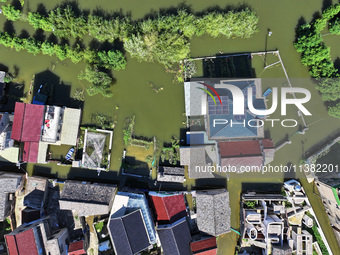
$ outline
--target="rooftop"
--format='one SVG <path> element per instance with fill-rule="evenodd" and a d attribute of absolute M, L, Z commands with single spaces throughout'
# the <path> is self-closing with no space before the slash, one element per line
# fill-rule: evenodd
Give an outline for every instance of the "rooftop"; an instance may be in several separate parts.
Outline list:
<path fill-rule="evenodd" d="M 78 212 L 78 216 L 83 216 L 98 215 L 109 214 L 114 196 L 115 196 L 116 186 L 107 184 L 103 184 L 95 183 L 93 184 L 74 181 L 66 181 L 60 195 L 59 203 L 60 205 L 60 209 L 67 210 L 74 210 Z"/>
<path fill-rule="evenodd" d="M 164 222 L 168 223 L 170 222 L 174 222 L 186 216 L 187 216 L 186 207 L 184 199 L 184 197 L 181 193 L 180 195 L 161 196 L 153 195 L 151 196 L 151 200 L 152 200 L 155 211 L 156 217 L 158 222 Z"/>
<path fill-rule="evenodd" d="M 75 146 L 76 144 L 78 135 L 79 127 L 81 119 L 81 111 L 80 109 L 66 108 L 64 110 L 63 120 L 63 124 L 61 132 L 61 144 Z"/>
<path fill-rule="evenodd" d="M 35 209 L 42 209 L 44 205 L 47 194 L 46 195 L 48 188 L 48 182 L 47 178 L 39 177 L 28 177 L 26 183 L 25 190 L 24 205 Z"/>
<path fill-rule="evenodd" d="M 15 193 L 20 187 L 21 182 L 24 175 L 12 174 L 0 172 L 0 222 L 4 220 L 8 211 L 9 207 L 8 196 L 9 193 Z"/>
<path fill-rule="evenodd" d="M 41 141 L 52 143 L 54 143 L 58 140 L 59 140 L 61 126 L 62 124 L 62 118 L 63 110 L 61 107 L 55 106 L 46 106 L 43 128 L 41 139 Z"/>
<path fill-rule="evenodd" d="M 111 218 L 108 225 L 109 230 L 112 242 L 114 245 L 115 250 L 115 254 L 120 255 L 131 255 L 136 254 L 146 249 L 151 245 L 147 230 L 144 221 L 141 210 L 139 209 L 126 215 L 116 218 Z"/>
<path fill-rule="evenodd" d="M 17 235 L 12 235 L 10 234 L 5 236 L 5 241 L 6 239 L 7 246 L 9 253 L 9 255 L 38 255 L 38 249 L 36 244 L 35 237 L 33 229 L 28 229 L 24 231 L 16 234 Z"/>
<path fill-rule="evenodd" d="M 227 190 L 220 189 L 216 190 L 197 191 L 196 196 L 197 218 L 197 224 L 199 230 L 205 233 L 213 236 L 217 236 L 225 233 L 230 232 L 230 217 L 231 211 L 229 203 L 229 194 Z"/>
<path fill-rule="evenodd" d="M 164 255 L 184 255 L 191 254 L 190 247 L 191 236 L 188 224 L 185 218 L 184 218 L 170 225 L 159 225 L 157 231 L 162 247 Z"/>
<path fill-rule="evenodd" d="M 201 240 L 193 242 L 190 244 L 193 254 L 198 255 L 216 255 L 217 251 L 217 248 L 216 237 L 210 237 L 212 238 L 208 238 Z"/>
<path fill-rule="evenodd" d="M 12 136 L 11 134 L 12 139 L 22 142 L 39 142 L 41 133 L 42 121 L 43 123 L 44 106 L 41 105 L 27 104 L 16 102 L 15 107 L 13 123 L 12 132 Z"/>
<path fill-rule="evenodd" d="M 111 217 L 120 217 L 131 212 L 135 211 L 136 209 L 140 209 L 146 226 L 151 243 L 156 243 L 156 235 L 153 220 L 151 216 L 147 200 L 144 193 L 137 193 L 125 192 L 119 191 L 117 194 L 113 203 L 111 213 Z"/>

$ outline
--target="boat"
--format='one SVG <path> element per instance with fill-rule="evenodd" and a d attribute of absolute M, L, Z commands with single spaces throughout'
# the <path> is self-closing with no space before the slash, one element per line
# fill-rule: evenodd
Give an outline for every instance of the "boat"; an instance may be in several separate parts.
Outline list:
<path fill-rule="evenodd" d="M 71 159 L 73 156 L 74 152 L 74 148 L 72 147 L 68 152 L 65 157 L 66 160 L 71 160 Z"/>
<path fill-rule="evenodd" d="M 271 88 L 269 88 L 263 93 L 263 97 L 267 97 L 272 91 Z"/>

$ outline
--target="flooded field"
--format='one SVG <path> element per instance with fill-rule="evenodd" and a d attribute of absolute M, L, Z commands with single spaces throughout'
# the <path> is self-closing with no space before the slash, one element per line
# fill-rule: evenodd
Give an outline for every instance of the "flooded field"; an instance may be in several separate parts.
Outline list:
<path fill-rule="evenodd" d="M 113 118 L 116 114 L 117 122 L 115 128 L 110 171 L 99 176 L 96 171 L 73 169 L 55 164 L 43 165 L 28 165 L 28 173 L 64 178 L 99 180 L 107 182 L 123 183 L 126 179 L 119 176 L 119 172 L 124 148 L 123 131 L 126 118 L 136 115 L 135 134 L 138 136 L 151 137 L 155 136 L 161 145 L 170 141 L 173 136 L 179 137 L 183 127 L 184 95 L 182 84 L 174 84 L 172 74 L 166 73 L 163 67 L 153 63 L 139 62 L 127 55 L 127 66 L 125 70 L 114 72 L 115 83 L 112 88 L 113 98 L 104 98 L 99 95 L 90 98 L 85 92 L 85 101 L 83 107 L 82 124 L 90 124 L 94 114 L 100 114 Z M 306 106 L 312 115 L 305 118 L 309 129 L 305 135 L 296 134 L 298 129 L 287 130 L 279 127 L 271 128 L 266 126 L 266 135 L 271 137 L 276 145 L 288 138 L 293 142 L 281 149 L 276 153 L 273 165 L 298 164 L 301 159 L 316 149 L 331 136 L 339 132 L 340 120 L 327 116 L 327 111 L 306 69 L 300 64 L 300 56 L 295 50 L 293 44 L 296 26 L 303 20 L 310 21 L 315 13 L 321 11 L 329 1 L 312 0 L 307 3 L 303 1 L 267 1 L 263 0 L 253 1 L 241 1 L 256 12 L 260 19 L 260 31 L 250 39 L 238 39 L 230 40 L 205 36 L 193 39 L 191 43 L 192 57 L 217 55 L 220 51 L 226 54 L 231 53 L 279 50 L 288 74 L 295 86 L 308 88 L 312 94 L 312 99 Z M 87 86 L 86 82 L 80 83 L 77 77 L 85 65 L 82 61 L 76 65 L 67 60 L 62 62 L 54 58 L 40 55 L 34 56 L 23 51 L 19 53 L 1 46 L 0 51 L 0 64 L 11 72 L 17 72 L 20 80 L 25 86 L 21 88 L 10 88 L 17 97 L 23 97 L 29 90 L 29 85 L 33 76 L 43 72 L 43 77 L 47 76 L 54 81 L 57 103 L 72 102 L 70 98 L 77 89 L 82 89 Z M 215 186 L 227 187 L 230 193 L 232 212 L 232 227 L 239 230 L 239 199 L 241 192 L 263 186 L 262 182 L 281 183 L 284 176 L 268 179 L 262 176 L 257 178 L 205 180 L 188 180 L 185 185 L 177 188 L 186 189 L 203 188 Z M 80 9 L 89 11 L 101 9 L 113 12 L 117 11 L 136 19 L 142 18 L 151 12 L 178 6 L 183 1 L 150 0 L 137 5 L 135 1 L 83 0 L 76 3 Z M 340 254 L 338 247 L 319 198 L 314 192 L 314 186 L 303 181 L 304 187 L 314 208 L 332 248 L 334 254 Z M 276 66 L 264 71 L 264 58 L 254 57 L 252 63 L 256 77 L 267 78 L 284 78 L 282 67 Z M 226 2 L 221 0 L 205 1 L 188 0 L 184 3 L 196 13 L 210 7 L 239 6 L 239 1 L 234 0 Z M 2 30 L 15 32 L 19 36 L 24 28 L 32 37 L 35 33 L 32 27 L 22 21 L 8 22 L 0 14 L 0 26 Z M 234 254 L 234 247 L 236 243 L 236 233 L 230 233 L 218 239 L 218 245 L 223 248 L 225 254 Z M 60 1 L 25 0 L 24 11 L 35 11 L 41 3 L 46 10 L 54 9 Z M 335 62 L 340 55 L 339 37 L 326 36 L 325 41 L 331 48 L 332 57 Z M 156 93 L 149 87 L 150 82 L 157 87 L 164 87 L 163 91 Z M 65 153 L 68 148 L 61 148 L 54 151 L 57 155 Z M 294 109 L 289 112 L 290 117 L 299 119 Z M 92 38 L 86 37 L 83 44 L 89 44 Z M 13 105 L 2 110 L 13 111 Z M 268 55 L 267 63 L 275 61 Z M 271 37 L 267 36 L 269 28 L 273 33 Z M 274 113 L 272 118 L 279 117 L 279 113 Z M 148 181 L 144 179 L 137 184 Z M 272 185 L 264 185 L 270 189 Z"/>

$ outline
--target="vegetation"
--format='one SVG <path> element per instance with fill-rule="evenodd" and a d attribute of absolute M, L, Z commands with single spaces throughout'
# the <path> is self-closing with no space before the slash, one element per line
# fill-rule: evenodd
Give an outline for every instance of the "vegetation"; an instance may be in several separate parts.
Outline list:
<path fill-rule="evenodd" d="M 247 208 L 251 209 L 255 209 L 256 205 L 256 201 L 245 201 L 245 203 L 244 203 Z"/>
<path fill-rule="evenodd" d="M 85 100 L 84 91 L 84 90 L 77 89 L 74 93 L 73 98 L 74 99 L 79 101 L 83 101 Z"/>
<path fill-rule="evenodd" d="M 51 11 L 45 16 L 35 12 L 29 12 L 27 16 L 9 5 L 4 13 L 7 18 L 12 20 L 25 19 L 36 29 L 52 32 L 59 38 L 68 38 L 71 36 L 75 38 L 81 38 L 85 35 L 89 34 L 101 42 L 112 42 L 119 40 L 123 42 L 125 50 L 129 52 L 131 56 L 136 58 L 141 61 L 157 62 L 169 68 L 178 63 L 182 60 L 189 57 L 190 53 L 190 39 L 195 36 L 209 35 L 213 37 L 220 37 L 233 38 L 237 37 L 244 38 L 250 38 L 254 33 L 258 31 L 258 18 L 255 13 L 247 9 L 241 11 L 217 12 L 208 12 L 203 15 L 195 15 L 185 10 L 178 10 L 176 14 L 164 14 L 137 21 L 132 21 L 125 17 L 115 17 L 108 19 L 92 14 L 87 15 L 83 14 L 76 14 L 70 5 L 63 8 L 59 7 Z M 114 61 L 119 65 L 119 61 Z"/>
<path fill-rule="evenodd" d="M 171 146 L 164 146 L 161 152 L 161 160 L 163 163 L 166 159 L 171 165 L 177 165 L 180 159 L 180 152 L 179 148 L 180 148 L 178 139 L 174 137 L 171 141 Z"/>
<path fill-rule="evenodd" d="M 125 145 L 129 145 L 131 143 L 132 137 L 135 121 L 135 116 L 132 117 L 127 119 L 125 124 L 126 126 L 124 130 L 123 131 L 123 137 Z"/>
<path fill-rule="evenodd" d="M 21 17 L 21 11 L 16 9 L 15 8 L 14 6 L 7 4 L 9 5 L 2 6 L 2 10 L 4 15 L 6 16 L 8 20 L 15 21 L 19 20 Z"/>
<path fill-rule="evenodd" d="M 85 71 L 81 72 L 78 76 L 79 79 L 82 80 L 84 79 L 91 83 L 90 87 L 87 88 L 87 93 L 91 96 L 98 94 L 102 94 L 105 97 L 110 97 L 113 95 L 110 89 L 111 86 L 113 81 L 110 75 L 105 72 L 99 70 L 98 66 L 94 65 L 93 66 L 89 65 L 87 65 L 85 69 Z"/>
<path fill-rule="evenodd" d="M 95 226 L 96 231 L 99 233 L 101 232 L 104 226 L 104 221 L 103 221 L 96 223 Z"/>
<path fill-rule="evenodd" d="M 102 129 L 113 129 L 114 125 L 114 122 L 109 118 L 103 115 L 96 115 L 95 120 L 96 124 Z"/>
<path fill-rule="evenodd" d="M 321 32 L 327 25 L 327 23 L 335 17 L 340 11 L 340 4 L 335 4 L 324 11 L 321 18 L 317 19 L 311 23 L 307 23 L 301 26 L 298 31 L 298 37 L 295 43 L 295 47 L 298 52 L 301 53 L 301 63 L 309 68 L 309 71 L 312 77 L 317 78 L 318 85 L 315 87 L 320 91 L 323 101 L 328 102 L 329 108 L 329 114 L 334 117 L 340 118 L 340 103 L 338 102 L 340 99 L 340 83 L 338 79 L 334 79 L 340 77 L 339 72 L 334 66 L 331 57 L 329 48 L 324 44 Z M 330 32 L 337 35 L 338 27 L 338 18 L 334 23 L 330 23 Z"/>

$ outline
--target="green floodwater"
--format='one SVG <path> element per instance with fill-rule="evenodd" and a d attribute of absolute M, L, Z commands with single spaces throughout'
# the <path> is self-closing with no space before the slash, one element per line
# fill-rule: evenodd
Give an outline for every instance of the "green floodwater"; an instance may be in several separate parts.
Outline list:
<path fill-rule="evenodd" d="M 266 134 L 271 136 L 276 145 L 288 137 L 291 137 L 292 144 L 285 146 L 275 154 L 274 165 L 298 164 L 302 157 L 339 132 L 340 121 L 327 115 L 327 110 L 314 87 L 307 70 L 300 62 L 300 56 L 293 47 L 296 26 L 300 20 L 310 21 L 315 13 L 320 11 L 331 1 L 276 1 L 257 0 L 249 1 L 224 1 L 220 0 L 206 1 L 188 0 L 184 2 L 194 11 L 201 11 L 216 6 L 220 7 L 246 5 L 255 11 L 260 19 L 260 31 L 250 39 L 240 39 L 228 40 L 224 38 L 212 38 L 208 36 L 193 39 L 191 43 L 192 57 L 216 55 L 220 50 L 224 53 L 251 52 L 278 49 L 294 86 L 308 88 L 312 94 L 312 99 L 306 106 L 312 115 L 305 118 L 309 129 L 305 135 L 294 135 L 298 129 L 287 129 L 279 127 L 272 128 L 266 127 Z M 183 85 L 172 83 L 173 76 L 156 64 L 136 61 L 127 55 L 127 68 L 114 74 L 116 81 L 112 89 L 114 96 L 110 98 L 104 98 L 100 95 L 92 97 L 86 95 L 83 109 L 82 124 L 89 124 L 93 115 L 100 114 L 112 117 L 117 116 L 117 124 L 115 128 L 110 171 L 107 175 L 103 174 L 98 178 L 107 181 L 117 178 L 124 146 L 123 144 L 122 131 L 127 117 L 136 115 L 135 135 L 149 137 L 156 136 L 160 143 L 169 142 L 172 136 L 179 137 L 183 119 L 184 106 Z M 69 61 L 60 62 L 55 58 L 40 55 L 34 56 L 23 51 L 19 53 L 1 46 L 0 51 L 0 64 L 8 67 L 10 72 L 15 72 L 15 67 L 19 71 L 18 76 L 25 84 L 23 92 L 27 92 L 33 75 L 49 69 L 61 79 L 55 87 L 57 95 L 66 100 L 77 89 L 84 89 L 76 77 L 84 67 L 84 63 L 74 64 Z M 264 186 L 271 190 L 272 185 L 263 185 L 262 182 L 278 183 L 282 182 L 284 175 L 269 179 L 265 178 L 232 179 L 228 181 L 223 179 L 215 180 L 188 180 L 184 188 L 206 187 L 210 185 L 226 186 L 230 192 L 232 215 L 232 227 L 239 230 L 239 198 L 242 190 L 256 189 Z M 165 8 L 178 6 L 182 1 L 153 0 L 141 2 L 131 1 L 83 0 L 78 2 L 79 8 L 89 10 L 103 9 L 109 11 L 118 11 L 130 15 L 134 19 L 142 18 L 145 14 Z M 35 174 L 43 174 L 64 178 L 83 178 L 92 179 L 97 178 L 97 173 L 79 169 L 69 172 L 69 168 L 53 164 L 41 166 L 28 165 L 28 172 Z M 340 250 L 333 234 L 319 197 L 313 193 L 313 186 L 302 180 L 305 188 L 326 234 L 334 254 L 340 254 Z M 263 59 L 255 56 L 252 62 L 258 77 L 265 78 L 284 78 L 281 66 L 276 66 L 263 72 Z M 234 254 L 234 247 L 236 243 L 236 234 L 232 233 L 218 238 L 219 254 Z M 0 27 L 8 31 L 14 30 L 19 35 L 24 28 L 31 36 L 36 32 L 26 23 L 18 21 L 11 24 L 0 14 Z M 28 10 L 35 11 L 40 3 L 48 10 L 55 7 L 60 1 L 25 0 L 24 12 Z M 331 47 L 332 59 L 340 57 L 339 37 L 326 36 L 324 41 Z M 150 81 L 155 85 L 165 90 L 157 94 L 147 85 Z M 287 117 L 298 119 L 295 109 L 291 108 Z M 272 63 L 276 61 L 274 57 L 268 55 L 267 63 Z M 88 44 L 92 38 L 85 37 L 83 43 Z M 56 148 L 54 152 L 62 154 L 65 150 Z M 268 28 L 273 32 L 272 37 L 267 37 Z M 270 80 L 265 80 L 264 84 L 270 87 Z M 271 118 L 280 117 L 277 111 Z M 117 104 L 120 110 L 114 110 Z"/>

